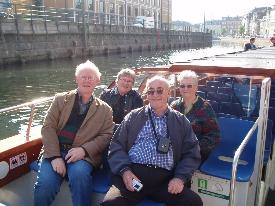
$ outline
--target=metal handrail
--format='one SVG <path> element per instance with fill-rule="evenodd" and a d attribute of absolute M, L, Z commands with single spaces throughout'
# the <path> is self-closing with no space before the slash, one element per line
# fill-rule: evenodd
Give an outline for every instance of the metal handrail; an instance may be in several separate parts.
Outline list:
<path fill-rule="evenodd" d="M 23 107 L 32 107 L 30 106 L 35 105 L 48 102 L 49 101 L 53 100 L 54 96 L 50 97 L 48 97 L 36 99 L 30 102 L 25 103 L 9 107 L 1 109 L 0 110 L 0 114 L 3 113 L 13 111 L 19 109 Z"/>
<path fill-rule="evenodd" d="M 31 128 L 35 112 L 36 105 L 37 105 L 48 102 L 53 100 L 54 96 L 50 97 L 41 98 L 37 99 L 30 102 L 29 102 L 14 106 L 2 109 L 0 109 L 0 114 L 2 113 L 9 112 L 25 107 L 31 107 L 30 118 L 29 116 L 28 124 L 25 137 L 26 137 L 26 141 L 29 141 L 30 133 Z"/>
<path fill-rule="evenodd" d="M 230 197 L 229 202 L 229 206 L 234 206 L 235 200 L 234 194 L 235 192 L 236 176 L 237 172 L 237 168 L 240 156 L 242 153 L 245 147 L 249 141 L 251 139 L 252 135 L 257 128 L 258 126 L 259 119 L 258 117 L 256 121 L 245 137 L 241 144 L 236 151 L 233 159 L 232 168 L 232 177 L 230 183 L 230 191 L 229 195 Z"/>

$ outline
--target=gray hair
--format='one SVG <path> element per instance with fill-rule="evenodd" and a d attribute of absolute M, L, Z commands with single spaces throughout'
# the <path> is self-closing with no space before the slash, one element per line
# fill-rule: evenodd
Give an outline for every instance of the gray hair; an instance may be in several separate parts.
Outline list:
<path fill-rule="evenodd" d="M 184 79 L 189 78 L 193 79 L 195 84 L 198 84 L 198 78 L 197 74 L 193 71 L 189 70 L 184 70 L 186 71 L 183 71 L 179 74 L 178 79 L 180 81 L 182 81 Z"/>
<path fill-rule="evenodd" d="M 95 73 L 99 80 L 101 76 L 101 74 L 97 66 L 92 62 L 88 60 L 84 63 L 82 63 L 77 66 L 75 72 L 75 76 L 77 77 L 82 70 L 90 70 Z"/>
<path fill-rule="evenodd" d="M 170 84 L 168 80 L 161 76 L 156 75 L 158 76 L 153 76 L 153 77 L 147 80 L 145 90 L 147 90 L 149 86 L 150 82 L 151 84 L 152 82 L 157 80 L 162 82 L 166 85 L 168 89 L 170 88 Z"/>
<path fill-rule="evenodd" d="M 132 78 L 134 83 L 135 81 L 135 79 L 136 75 L 134 71 L 134 70 L 127 68 L 126 69 L 122 69 L 122 70 L 118 72 L 116 80 L 117 81 L 123 76 L 128 76 Z"/>

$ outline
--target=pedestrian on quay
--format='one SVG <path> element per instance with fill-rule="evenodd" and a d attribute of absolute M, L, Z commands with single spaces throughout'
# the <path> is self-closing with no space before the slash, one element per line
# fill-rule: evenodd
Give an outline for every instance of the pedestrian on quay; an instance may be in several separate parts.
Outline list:
<path fill-rule="evenodd" d="M 209 102 L 197 95 L 198 85 L 198 79 L 197 75 L 194 71 L 186 70 L 182 71 L 178 77 L 179 85 L 179 89 L 181 97 L 180 99 L 174 101 L 170 104 L 172 108 L 184 114 L 191 123 L 193 129 L 199 141 L 200 145 L 200 149 L 202 162 L 206 160 L 212 151 L 220 141 L 221 137 L 217 119 L 216 115 Z"/>
<path fill-rule="evenodd" d="M 124 119 L 115 133 L 111 141 L 108 159 L 113 176 L 112 181 L 112 185 L 101 204 L 103 206 L 133 206 L 147 197 L 155 201 L 162 202 L 169 206 L 181 205 L 182 206 L 203 206 L 202 201 L 198 195 L 183 185 L 191 179 L 192 174 L 198 167 L 200 163 L 200 157 L 199 144 L 190 124 L 184 115 L 168 106 L 168 99 L 170 95 L 169 81 L 162 77 L 156 76 L 147 81 L 145 90 L 149 104 L 143 107 L 131 111 Z"/>
<path fill-rule="evenodd" d="M 254 38 L 250 38 L 250 42 L 245 44 L 244 49 L 244 51 L 253 50 L 257 49 L 256 48 L 256 45 L 254 44 L 256 39 L 253 37 Z"/>
<path fill-rule="evenodd" d="M 68 180 L 72 197 L 72 202 L 74 206 L 91 206 L 92 172 L 101 162 L 103 152 L 108 146 L 111 139 L 113 128 L 112 109 L 104 102 L 94 96 L 94 90 L 96 86 L 100 81 L 101 74 L 96 66 L 91 61 L 87 61 L 76 67 L 75 78 L 77 85 L 77 89 L 68 92 L 57 94 L 54 99 L 48 111 L 41 130 L 44 153 L 39 165 L 40 165 L 36 182 L 34 188 L 34 206 L 47 206 L 52 203 L 60 189 L 61 184 L 64 179 Z"/>
<path fill-rule="evenodd" d="M 100 95 L 100 99 L 104 101 L 110 105 L 113 110 L 113 119 L 116 124 L 120 124 L 125 116 L 127 114 L 132 110 L 143 106 L 143 101 L 141 97 L 137 91 L 133 90 L 133 86 L 135 81 L 136 76 L 134 71 L 130 69 L 122 69 L 117 75 L 116 82 L 116 86 L 113 88 L 104 90 Z"/>
<path fill-rule="evenodd" d="M 271 37 L 270 42 L 271 40 L 272 46 L 273 47 L 275 47 L 275 37 Z"/>

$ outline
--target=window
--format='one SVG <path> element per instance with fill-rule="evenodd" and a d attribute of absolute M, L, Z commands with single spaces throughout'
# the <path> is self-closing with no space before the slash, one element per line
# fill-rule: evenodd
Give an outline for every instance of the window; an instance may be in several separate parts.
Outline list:
<path fill-rule="evenodd" d="M 131 6 L 127 6 L 127 16 L 131 16 Z"/>
<path fill-rule="evenodd" d="M 103 13 L 104 11 L 104 3 L 105 2 L 101 1 L 99 3 L 99 12 Z"/>
<path fill-rule="evenodd" d="M 123 5 L 119 5 L 119 14 L 121 15 L 125 14 L 124 13 Z"/>
<path fill-rule="evenodd" d="M 88 0 L 88 10 L 93 10 L 94 12 L 94 0 Z"/>
<path fill-rule="evenodd" d="M 135 16 L 138 16 L 138 8 L 135 8 Z"/>
<path fill-rule="evenodd" d="M 115 13 L 115 7 L 114 3 L 110 3 L 109 6 L 109 12 L 111 13 Z"/>
<path fill-rule="evenodd" d="M 82 0 L 75 0 L 75 8 L 78 9 L 82 9 Z"/>

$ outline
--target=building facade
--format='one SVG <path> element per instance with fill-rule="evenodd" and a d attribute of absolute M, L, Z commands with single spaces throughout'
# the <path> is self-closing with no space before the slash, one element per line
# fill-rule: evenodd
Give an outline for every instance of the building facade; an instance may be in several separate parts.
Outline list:
<path fill-rule="evenodd" d="M 107 19 L 111 16 L 120 19 L 118 22 L 128 25 L 133 25 L 137 16 L 154 17 L 156 28 L 164 27 L 168 27 L 172 22 L 172 0 L 15 0 L 11 3 L 22 4 L 30 4 L 39 6 L 43 6 L 57 8 L 74 9 L 78 9 L 87 11 L 96 13 L 100 13 L 105 15 L 105 23 L 108 23 Z"/>

